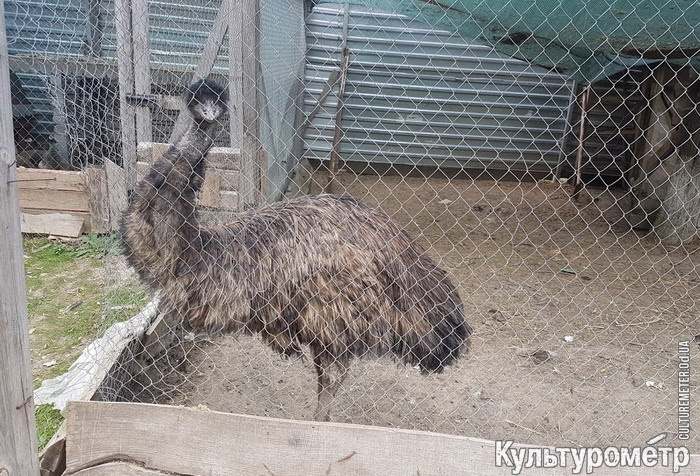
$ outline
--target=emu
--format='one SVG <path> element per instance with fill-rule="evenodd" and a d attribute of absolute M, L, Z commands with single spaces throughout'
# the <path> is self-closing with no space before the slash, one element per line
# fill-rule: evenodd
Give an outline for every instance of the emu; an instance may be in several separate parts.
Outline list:
<path fill-rule="evenodd" d="M 184 326 L 228 332 L 257 333 L 265 343 L 283 356 L 303 356 L 303 348 L 310 350 L 318 380 L 316 420 L 329 421 L 332 401 L 353 359 L 368 355 L 387 356 L 419 368 L 422 373 L 440 372 L 457 358 L 473 330 L 466 322 L 461 298 L 447 275 L 388 215 L 349 196 L 318 195 L 283 201 L 239 213 L 226 225 L 200 224 L 195 199 L 205 176 L 206 156 L 212 144 L 211 132 L 219 118 L 226 112 L 227 92 L 212 80 L 201 80 L 187 87 L 184 97 L 192 121 L 186 133 L 157 160 L 138 186 L 122 219 L 121 228 L 127 260 L 145 282 L 161 293 L 161 303 L 178 312 Z"/>

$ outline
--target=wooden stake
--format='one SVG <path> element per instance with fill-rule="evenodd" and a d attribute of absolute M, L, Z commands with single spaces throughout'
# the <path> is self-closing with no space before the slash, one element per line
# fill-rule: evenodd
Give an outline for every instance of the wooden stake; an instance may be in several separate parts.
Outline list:
<path fill-rule="evenodd" d="M 335 127 L 329 164 L 330 176 L 325 188 L 327 193 L 332 193 L 336 181 L 336 177 L 339 166 L 340 156 L 340 143 L 343 135 L 342 126 L 342 119 L 344 107 L 344 97 L 349 64 L 350 51 L 347 45 L 347 40 L 349 24 L 349 5 L 345 4 L 343 31 L 342 58 L 341 81 L 338 94 L 337 106 L 335 120 Z"/>
<path fill-rule="evenodd" d="M 138 95 L 150 95 L 151 91 L 150 55 L 149 40 L 149 32 L 148 5 L 147 0 L 131 0 L 132 45 L 132 55 L 134 78 L 134 92 Z M 152 127 L 151 108 L 143 106 L 135 107 L 137 142 L 152 142 Z"/>
<path fill-rule="evenodd" d="M 127 96 L 134 93 L 134 76 L 132 44 L 131 38 L 132 34 L 131 19 L 131 0 L 114 0 L 115 17 L 119 87 L 120 118 L 122 149 L 122 166 L 125 171 L 127 186 L 127 190 L 132 191 L 136 184 L 136 151 L 137 147 L 136 124 L 136 116 L 135 107 L 127 102 Z"/>
<path fill-rule="evenodd" d="M 583 160 L 585 141 L 585 129 L 589 96 L 591 88 L 590 84 L 586 86 L 582 95 L 581 104 L 581 116 L 579 134 L 579 142 L 577 152 L 575 170 L 575 179 L 574 190 L 572 195 L 573 199 L 577 199 L 583 187 L 582 176 Z"/>
<path fill-rule="evenodd" d="M 2 281 L 0 288 L 0 474 L 15 475 L 38 475 L 38 458 L 30 356 L 27 307 L 17 183 L 9 183 L 17 179 L 13 131 L 11 96 L 4 8 L 4 1 L 0 0 L 0 274 Z"/>

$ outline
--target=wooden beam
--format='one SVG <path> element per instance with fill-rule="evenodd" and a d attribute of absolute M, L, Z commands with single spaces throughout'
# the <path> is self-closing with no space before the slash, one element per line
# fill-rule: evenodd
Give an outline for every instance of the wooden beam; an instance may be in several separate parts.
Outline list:
<path fill-rule="evenodd" d="M 77 215 L 59 212 L 42 214 L 23 213 L 21 215 L 21 229 L 22 233 L 31 233 L 52 235 L 70 238 L 78 238 L 84 230 L 86 219 Z"/>
<path fill-rule="evenodd" d="M 222 0 L 218 13 L 197 64 L 190 83 L 206 78 L 211 73 L 217 57 L 225 35 L 229 28 L 229 17 L 232 12 L 232 0 Z M 188 120 L 188 114 L 186 110 L 181 110 L 177 118 L 169 140 L 170 143 L 175 143 L 184 132 L 187 126 Z"/>
<path fill-rule="evenodd" d="M 108 203 L 109 227 L 112 232 L 119 229 L 121 217 L 128 204 L 128 199 L 126 183 L 126 177 L 123 168 L 119 166 L 110 160 L 105 158 L 105 163 L 104 167 L 105 171 L 108 197 Z"/>
<path fill-rule="evenodd" d="M 102 78 L 112 79 L 118 63 L 116 59 L 106 58 L 99 58 L 85 55 L 69 56 L 58 55 L 50 56 L 35 54 L 10 55 L 11 70 L 16 73 L 36 74 L 36 71 L 59 72 L 65 75 L 87 75 Z M 184 87 L 190 83 L 191 67 L 186 65 L 159 63 L 152 63 L 151 72 L 154 84 L 167 83 Z M 210 75 L 225 84 L 227 73 L 220 70 L 215 70 Z"/>
<path fill-rule="evenodd" d="M 138 95 L 150 95 L 151 90 L 150 58 L 148 4 L 147 0 L 131 0 L 132 46 L 132 54 L 134 81 L 134 92 Z M 152 142 L 152 127 L 151 108 L 143 106 L 135 107 L 136 132 L 137 142 Z"/>
<path fill-rule="evenodd" d="M 137 143 L 135 106 L 131 105 L 127 100 L 128 95 L 134 94 L 134 76 L 132 43 L 131 14 L 131 0 L 114 0 L 116 34 L 119 89 L 120 117 L 123 167 L 125 171 L 128 190 L 134 190 L 136 183 L 136 147 Z"/>
<path fill-rule="evenodd" d="M 49 80 L 49 94 L 53 112 L 53 135 L 55 142 L 55 152 L 64 164 L 70 164 L 72 158 L 69 153 L 68 142 L 67 123 L 66 121 L 67 111 L 65 89 L 65 84 L 63 76 L 60 72 L 55 72 Z"/>
<path fill-rule="evenodd" d="M 230 127 L 230 146 L 233 148 L 241 148 L 243 137 L 242 106 L 243 99 L 242 84 L 243 80 L 242 75 L 242 52 L 241 43 L 242 9 L 239 1 L 237 0 L 232 11 L 228 18 L 229 22 L 229 81 L 229 105 Z"/>
<path fill-rule="evenodd" d="M 241 81 L 239 103 L 235 105 L 234 114 L 240 114 L 242 125 L 242 135 L 240 144 L 241 154 L 241 169 L 239 191 L 242 209 L 253 208 L 261 204 L 263 199 L 261 187 L 262 172 L 259 161 L 260 153 L 260 117 L 259 108 L 260 66 L 259 62 L 260 34 L 260 0 L 239 0 L 238 6 L 240 10 L 235 16 L 236 20 L 240 17 L 240 35 L 233 35 L 234 41 L 229 50 L 231 55 L 240 48 L 239 56 L 233 56 L 234 60 L 231 64 L 231 68 L 239 68 Z M 238 42 L 234 40 L 237 36 Z M 240 64 L 235 63 L 240 60 Z"/>
<path fill-rule="evenodd" d="M 576 156 L 574 189 L 572 195 L 573 199 L 577 199 L 583 187 L 582 173 L 583 165 L 583 158 L 585 151 L 585 132 L 589 100 L 591 90 L 591 86 L 589 83 L 584 89 L 581 99 L 581 111 L 577 153 Z"/>
<path fill-rule="evenodd" d="M 350 51 L 347 44 L 349 21 L 349 4 L 345 4 L 344 9 L 342 47 L 342 52 L 341 81 L 338 92 L 334 131 L 330 155 L 329 166 L 330 173 L 323 192 L 331 193 L 336 183 L 336 176 L 338 171 L 340 159 L 340 147 L 343 133 L 342 126 L 342 121 L 344 106 L 344 97 L 347 79 L 350 55 Z"/>
<path fill-rule="evenodd" d="M 84 180 L 79 172 L 71 171 L 49 170 L 18 167 L 17 171 L 18 177 L 18 188 L 24 190 L 57 190 L 85 192 L 85 185 Z"/>
<path fill-rule="evenodd" d="M 87 192 L 79 192 L 59 190 L 43 190 L 19 189 L 19 199 L 23 209 L 40 209 L 64 211 L 90 212 L 90 205 Z"/>
<path fill-rule="evenodd" d="M 288 420 L 235 414 L 161 405 L 95 402 L 70 402 L 67 409 L 67 455 L 66 474 L 79 474 L 82 470 L 117 460 L 127 461 L 146 466 L 151 470 L 179 474 L 205 474 L 211 476 L 238 474 L 307 475 L 351 474 L 356 475 L 511 475 L 512 467 L 495 467 L 495 441 L 418 431 L 348 424 Z M 594 473 L 604 476 L 671 474 L 671 467 L 639 467 L 638 468 L 600 467 Z M 691 454 L 689 465 L 683 469 L 686 474 L 699 474 L 700 456 Z M 547 474 L 570 474 L 574 463 L 569 456 L 565 466 Z M 513 444 L 511 448 L 535 448 L 530 445 Z"/>
<path fill-rule="evenodd" d="M 90 227 L 92 232 L 97 233 L 106 233 L 110 231 L 110 199 L 106 173 L 103 168 L 92 167 L 88 167 L 81 173 L 85 181 L 90 215 Z"/>
<path fill-rule="evenodd" d="M 306 118 L 306 126 L 312 123 L 313 120 L 317 114 L 323 106 L 323 104 L 332 90 L 340 76 L 341 71 L 336 69 L 332 71 L 332 72 L 324 86 L 315 106 Z"/>
<path fill-rule="evenodd" d="M 0 289 L 0 358 L 0 473 L 8 475 L 33 475 L 38 473 L 38 458 L 30 355 L 26 290 L 21 233 L 16 164 L 12 125 L 12 108 L 5 22 L 4 2 L 0 0 L 0 274 L 2 281 Z"/>

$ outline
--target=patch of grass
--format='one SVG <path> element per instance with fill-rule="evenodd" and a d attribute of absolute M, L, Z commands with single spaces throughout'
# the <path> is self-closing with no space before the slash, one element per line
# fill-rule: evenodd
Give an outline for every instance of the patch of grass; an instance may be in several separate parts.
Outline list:
<path fill-rule="evenodd" d="M 108 255 L 121 253 L 121 243 L 119 235 L 116 231 L 108 235 L 99 235 L 91 233 L 82 237 L 81 242 L 76 251 L 77 257 L 102 257 Z"/>
<path fill-rule="evenodd" d="M 63 421 L 63 418 L 59 410 L 55 409 L 50 405 L 40 405 L 35 408 L 35 413 L 37 428 L 37 436 L 39 448 L 40 450 L 44 448 L 58 429 Z"/>
<path fill-rule="evenodd" d="M 27 237 L 24 241 L 25 267 L 30 328 L 30 341 L 32 353 L 32 366 L 35 389 L 45 380 L 63 374 L 87 345 L 114 323 L 130 318 L 145 305 L 149 296 L 148 290 L 135 279 L 112 279 L 111 269 L 104 269 L 109 260 L 103 258 L 120 253 L 117 235 L 100 236 L 88 235 L 78 242 L 66 243 L 45 238 Z M 59 426 L 62 419 L 59 412 L 48 405 L 37 406 L 37 431 L 41 448 L 45 445 Z M 113 282 L 109 287 L 105 281 Z"/>

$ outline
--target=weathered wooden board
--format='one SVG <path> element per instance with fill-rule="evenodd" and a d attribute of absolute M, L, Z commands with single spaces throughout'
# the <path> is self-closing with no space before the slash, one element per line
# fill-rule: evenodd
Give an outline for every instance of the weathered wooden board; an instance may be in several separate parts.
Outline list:
<path fill-rule="evenodd" d="M 86 219 L 78 215 L 74 215 L 65 213 L 52 213 L 32 214 L 22 212 L 20 216 L 21 222 L 21 229 L 23 233 L 47 234 L 70 238 L 78 238 L 83 231 Z"/>
<path fill-rule="evenodd" d="M 110 231 L 110 200 L 105 169 L 95 167 L 85 169 L 82 173 L 85 182 L 88 200 L 88 205 L 91 219 L 89 224 L 90 230 L 95 233 L 106 233 Z"/>
<path fill-rule="evenodd" d="M 274 419 L 159 405 L 123 403 L 77 402 L 69 404 L 67 411 L 67 475 L 112 460 L 125 460 L 143 464 L 151 469 L 179 474 L 208 475 L 331 475 L 342 474 L 365 475 L 511 475 L 511 468 L 495 466 L 495 445 L 493 441 L 425 432 L 345 424 Z M 671 474 L 671 468 L 602 468 L 596 468 L 596 474 L 605 475 Z M 527 474 L 571 475 L 571 468 L 528 469 Z M 692 474 L 700 461 L 693 455 L 686 474 Z M 525 448 L 529 445 L 516 445 Z"/>
<path fill-rule="evenodd" d="M 57 236 L 76 237 L 85 232 L 105 233 L 111 230 L 110 212 L 111 200 L 105 170 L 92 167 L 81 172 L 73 171 L 62 171 L 22 168 L 18 169 L 18 183 L 20 206 L 22 213 L 21 220 L 22 232 L 31 233 L 53 234 Z"/>
<path fill-rule="evenodd" d="M 17 169 L 18 179 L 18 188 L 21 190 L 59 190 L 81 192 L 86 190 L 84 181 L 79 172 L 27 168 L 23 167 Z"/>
<path fill-rule="evenodd" d="M 135 95 L 150 95 L 152 81 L 151 77 L 150 58 L 148 0 L 131 0 L 131 22 L 134 87 Z M 145 106 L 135 107 L 136 135 L 137 143 L 143 141 L 152 141 L 152 121 L 150 108 Z"/>
<path fill-rule="evenodd" d="M 60 190 L 42 190 L 20 189 L 19 194 L 20 206 L 23 208 L 32 208 L 49 209 L 71 211 L 80 211 L 89 212 L 90 209 L 87 192 L 79 192 Z"/>
<path fill-rule="evenodd" d="M 125 170 L 107 158 L 105 161 L 105 171 L 108 190 L 108 203 L 110 227 L 111 230 L 118 230 L 122 214 L 128 204 L 128 199 L 126 177 Z"/>
<path fill-rule="evenodd" d="M 240 173 L 237 169 L 240 165 L 240 149 L 225 147 L 212 147 L 207 156 L 207 170 L 200 200 L 200 204 L 205 207 L 227 210 L 236 210 L 239 205 L 239 195 L 238 190 Z M 137 173 L 139 180 L 143 178 L 150 168 L 151 164 L 165 153 L 169 147 L 169 144 L 161 143 L 140 143 L 138 149 Z"/>
<path fill-rule="evenodd" d="M 32 382 L 25 278 L 20 225 L 18 191 L 17 182 L 18 176 L 15 164 L 15 151 L 13 146 L 12 109 L 4 9 L 4 3 L 0 1 L 0 277 L 2 284 L 0 288 L 0 475 L 32 475 L 38 473 L 38 461 L 34 406 L 32 399 Z"/>

